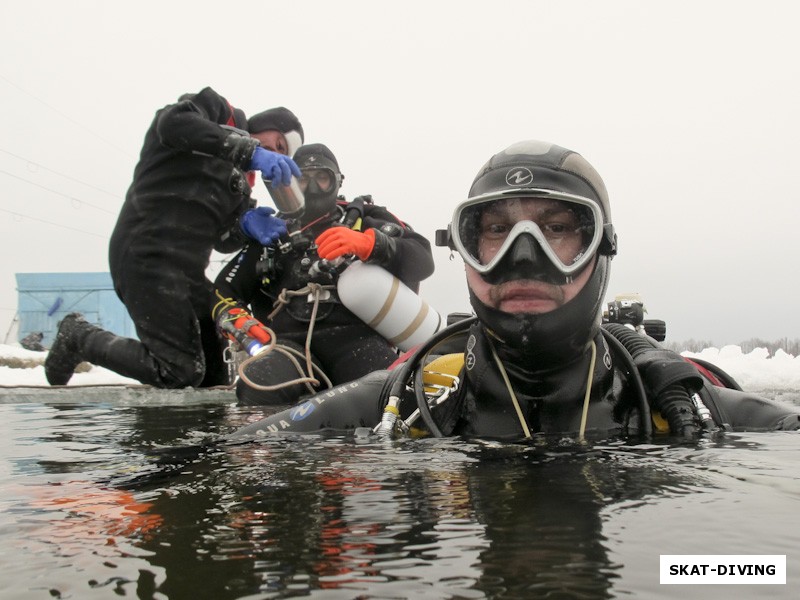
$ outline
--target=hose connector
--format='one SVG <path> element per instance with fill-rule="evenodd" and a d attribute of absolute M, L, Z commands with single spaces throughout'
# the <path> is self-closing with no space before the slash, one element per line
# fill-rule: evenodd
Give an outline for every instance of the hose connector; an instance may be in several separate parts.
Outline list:
<path fill-rule="evenodd" d="M 400 413 L 399 408 L 400 399 L 396 396 L 391 396 L 385 406 L 381 421 L 373 430 L 375 434 L 384 439 L 392 439 L 394 432 L 396 423 Z"/>

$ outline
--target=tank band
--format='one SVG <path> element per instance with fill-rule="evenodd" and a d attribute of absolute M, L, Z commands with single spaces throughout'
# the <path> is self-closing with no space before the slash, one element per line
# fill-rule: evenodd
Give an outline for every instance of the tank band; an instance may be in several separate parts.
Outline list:
<path fill-rule="evenodd" d="M 423 302 L 419 311 L 415 318 L 409 326 L 390 341 L 394 344 L 392 345 L 398 346 L 407 339 L 414 334 L 427 317 L 429 310 L 429 305 Z"/>
<path fill-rule="evenodd" d="M 387 315 L 393 304 L 399 290 L 399 278 L 393 277 L 391 290 L 386 300 L 377 315 L 368 324 L 371 328 L 376 329 Z"/>

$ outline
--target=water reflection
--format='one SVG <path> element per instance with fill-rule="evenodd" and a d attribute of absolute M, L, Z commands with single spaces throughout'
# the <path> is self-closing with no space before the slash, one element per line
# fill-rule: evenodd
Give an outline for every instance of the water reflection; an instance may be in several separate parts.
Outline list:
<path fill-rule="evenodd" d="M 560 441 L 528 447 L 445 440 L 375 443 L 343 438 L 274 436 L 243 444 L 216 443 L 220 436 L 264 415 L 255 409 L 230 406 L 46 406 L 0 405 L 4 434 L 0 480 L 0 552 L 11 557 L 8 565 L 11 597 L 107 597 L 108 591 L 137 598 L 282 598 L 303 595 L 326 598 L 606 598 L 658 589 L 657 547 L 633 555 L 620 552 L 620 544 L 645 548 L 648 537 L 665 544 L 672 531 L 653 536 L 652 528 L 639 517 L 663 506 L 680 506 L 689 498 L 695 505 L 714 505 L 714 513 L 691 515 L 679 524 L 687 538 L 702 529 L 710 539 L 725 534 L 740 498 L 757 487 L 773 514 L 761 520 L 773 534 L 784 535 L 782 519 L 796 508 L 794 465 L 799 457 L 797 436 L 779 438 L 778 462 L 765 467 L 767 445 L 734 436 L 689 447 L 613 444 L 579 446 Z M 705 597 L 722 598 L 724 589 L 711 588 Z M 764 544 L 762 553 L 774 553 L 775 545 Z"/>
<path fill-rule="evenodd" d="M 663 467 L 653 470 L 647 457 L 641 465 L 637 454 L 623 448 L 586 449 L 581 447 L 533 448 L 489 446 L 452 441 L 413 442 L 390 444 L 357 444 L 347 439 L 300 439 L 268 438 L 257 443 L 218 447 L 204 459 L 185 466 L 152 507 L 172 525 L 155 543 L 142 544 L 155 553 L 153 560 L 169 574 L 161 590 L 170 595 L 193 584 L 219 598 L 236 590 L 259 592 L 264 597 L 279 597 L 314 590 L 355 594 L 380 592 L 381 597 L 406 597 L 410 590 L 424 598 L 475 597 L 610 597 L 617 566 L 608 559 L 600 511 L 610 503 L 707 490 L 707 486 Z M 190 580 L 172 576 L 196 561 L 213 561 L 213 568 L 199 569 Z"/>

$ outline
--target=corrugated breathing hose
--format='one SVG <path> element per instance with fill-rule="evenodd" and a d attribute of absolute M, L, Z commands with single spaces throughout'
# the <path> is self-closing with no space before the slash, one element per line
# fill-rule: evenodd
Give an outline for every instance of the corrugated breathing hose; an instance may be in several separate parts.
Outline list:
<path fill-rule="evenodd" d="M 697 369 L 683 359 L 679 354 L 659 347 L 652 341 L 622 324 L 609 323 L 602 326 L 618 340 L 619 340 L 632 357 L 652 400 L 651 404 L 652 408 L 659 411 L 668 424 L 672 435 L 688 438 L 694 437 L 702 431 L 702 426 L 695 412 L 695 407 L 691 395 L 703 387 L 703 381 Z"/>

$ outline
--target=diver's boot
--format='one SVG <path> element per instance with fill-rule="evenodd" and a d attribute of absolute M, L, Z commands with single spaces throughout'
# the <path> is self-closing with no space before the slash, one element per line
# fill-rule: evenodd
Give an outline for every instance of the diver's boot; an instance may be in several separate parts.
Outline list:
<path fill-rule="evenodd" d="M 75 369 L 84 359 L 81 353 L 83 341 L 88 334 L 94 327 L 78 313 L 70 313 L 60 322 L 56 336 L 52 346 L 49 351 L 44 364 L 46 379 L 52 385 L 66 385 L 74 373 Z"/>
<path fill-rule="evenodd" d="M 82 349 L 83 359 L 94 365 L 106 368 L 128 378 L 135 379 L 144 384 L 148 384 L 158 387 L 168 387 L 162 380 L 158 363 L 139 340 L 120 336 L 100 328 L 96 328 L 89 332 L 84 341 Z"/>
<path fill-rule="evenodd" d="M 199 367 L 193 362 L 188 368 L 188 374 L 178 368 L 171 369 L 169 364 L 160 364 L 139 340 L 116 335 L 88 322 L 79 313 L 71 313 L 61 321 L 56 338 L 45 362 L 45 371 L 48 382 L 52 385 L 66 385 L 78 364 L 83 361 L 111 370 L 126 377 L 160 388 L 174 388 L 198 384 L 203 375 L 203 367 L 202 360 Z"/>
<path fill-rule="evenodd" d="M 45 361 L 45 372 L 48 382 L 52 385 L 66 385 L 74 373 L 77 366 L 83 361 L 109 369 L 119 374 L 148 384 L 159 385 L 160 381 L 158 366 L 152 357 L 138 340 L 119 336 L 88 322 L 78 313 L 69 313 L 59 324 L 58 333 Z"/>

